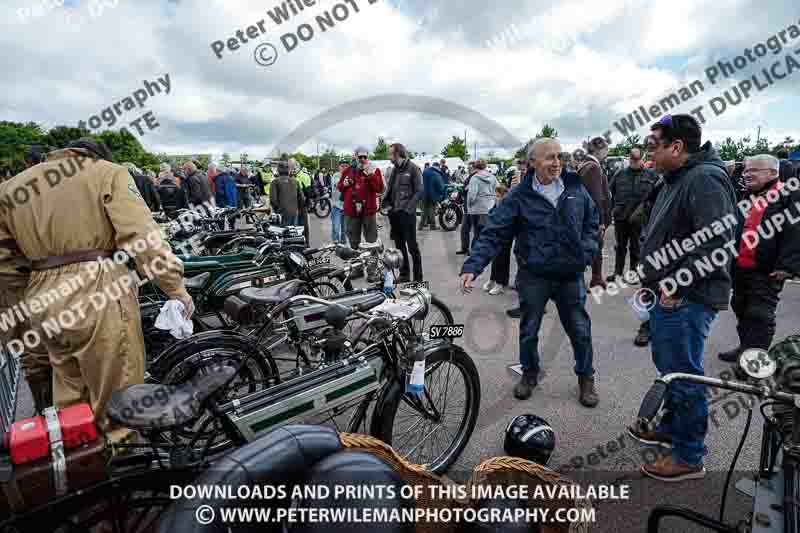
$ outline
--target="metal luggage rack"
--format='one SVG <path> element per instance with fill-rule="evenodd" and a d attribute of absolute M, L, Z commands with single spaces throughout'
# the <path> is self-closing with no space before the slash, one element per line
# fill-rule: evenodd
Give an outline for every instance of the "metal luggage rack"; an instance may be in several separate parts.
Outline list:
<path fill-rule="evenodd" d="M 17 357 L 8 353 L 0 342 L 0 438 L 3 438 L 13 423 L 16 415 L 17 398 L 21 381 L 21 367 Z M 8 481 L 12 477 L 13 469 L 9 455 L 0 452 L 0 482 Z"/>
<path fill-rule="evenodd" d="M 10 429 L 15 417 L 18 393 L 21 380 L 21 368 L 18 358 L 8 353 L 0 343 L 0 429 L 3 435 Z"/>

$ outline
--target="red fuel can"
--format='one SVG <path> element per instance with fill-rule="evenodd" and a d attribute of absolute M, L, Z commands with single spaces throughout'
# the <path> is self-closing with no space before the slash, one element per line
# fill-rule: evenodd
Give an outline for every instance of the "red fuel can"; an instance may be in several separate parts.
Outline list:
<path fill-rule="evenodd" d="M 50 455 L 50 441 L 45 417 L 39 416 L 14 423 L 5 437 L 5 445 L 10 452 L 12 463 L 18 465 L 31 462 Z M 57 412 L 63 446 L 67 450 L 78 448 L 85 444 L 94 442 L 98 439 L 98 434 L 93 413 L 89 405 L 84 403 L 67 407 Z"/>
<path fill-rule="evenodd" d="M 42 416 L 35 417 L 16 422 L 12 425 L 10 431 L 6 434 L 5 439 L 6 448 L 10 451 L 11 459 L 13 464 L 18 465 L 34 461 L 50 455 L 49 446 L 49 440 L 45 420 Z"/>
<path fill-rule="evenodd" d="M 98 437 L 97 429 L 93 412 L 88 404 L 83 403 L 64 408 L 58 412 L 58 416 L 61 427 L 62 439 L 66 450 L 74 449 L 88 443 L 96 441 Z"/>

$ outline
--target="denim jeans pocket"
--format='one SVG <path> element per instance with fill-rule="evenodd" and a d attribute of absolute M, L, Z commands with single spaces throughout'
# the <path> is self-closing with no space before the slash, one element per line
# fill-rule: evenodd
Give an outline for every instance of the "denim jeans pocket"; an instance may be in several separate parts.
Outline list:
<path fill-rule="evenodd" d="M 676 304 L 670 307 L 665 306 L 659 301 L 658 305 L 664 313 L 670 314 L 674 314 L 686 311 L 689 307 L 690 303 L 686 297 L 684 297 Z"/>

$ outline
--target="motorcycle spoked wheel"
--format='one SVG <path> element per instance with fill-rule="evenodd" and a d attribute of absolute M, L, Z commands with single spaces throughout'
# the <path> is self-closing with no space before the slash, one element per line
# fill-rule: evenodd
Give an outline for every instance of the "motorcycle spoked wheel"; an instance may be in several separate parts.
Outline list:
<path fill-rule="evenodd" d="M 458 209 L 453 206 L 448 206 L 439 213 L 439 220 L 440 226 L 447 231 L 455 231 L 461 222 L 461 217 Z"/>
<path fill-rule="evenodd" d="M 315 203 L 314 210 L 315 215 L 319 218 L 327 218 L 331 213 L 331 204 L 329 199 L 324 198 Z"/>

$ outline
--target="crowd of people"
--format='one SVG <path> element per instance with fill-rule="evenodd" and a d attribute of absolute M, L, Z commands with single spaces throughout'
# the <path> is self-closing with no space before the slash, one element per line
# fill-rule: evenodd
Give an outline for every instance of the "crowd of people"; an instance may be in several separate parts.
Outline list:
<path fill-rule="evenodd" d="M 445 199 L 448 184 L 457 183 L 464 189 L 464 216 L 460 232 L 461 286 L 465 293 L 488 267 L 491 273 L 481 287 L 491 296 L 515 289 L 520 305 L 507 313 L 520 321 L 519 351 L 523 377 L 514 386 L 514 395 L 523 401 L 533 394 L 540 380 L 539 332 L 547 302 L 553 300 L 574 352 L 577 397 L 581 405 L 593 409 L 601 400 L 596 388 L 591 318 L 586 308 L 587 295 L 609 290 L 622 279 L 655 295 L 633 342 L 651 348 L 657 372 L 704 373 L 704 346 L 718 313 L 732 307 L 738 322 L 739 344 L 718 357 L 732 363 L 748 348 L 769 348 L 775 333 L 776 310 L 785 281 L 800 275 L 800 223 L 800 192 L 800 182 L 793 167 L 770 155 L 750 156 L 741 166 L 724 163 L 710 142 L 703 143 L 701 127 L 691 115 L 672 115 L 653 124 L 644 149 L 632 149 L 628 164 L 609 177 L 605 163 L 610 148 L 602 136 L 566 156 L 557 138 L 539 138 L 526 147 L 527 155 L 495 175 L 483 159 L 451 171 L 444 159 L 419 169 L 402 143 L 389 145 L 390 166 L 383 171 L 371 161 L 369 149 L 357 147 L 352 160 L 342 159 L 335 174 L 308 174 L 293 158 L 256 169 L 210 165 L 206 172 L 189 160 L 178 168 L 163 162 L 158 175 L 141 171 L 134 164 L 114 165 L 108 148 L 87 138 L 44 157 L 32 150 L 24 172 L 0 185 L 0 193 L 52 171 L 66 158 L 89 157 L 99 164 L 83 167 L 56 192 L 49 190 L 0 216 L 0 313 L 26 297 L 52 290 L 53 281 L 85 271 L 86 263 L 124 249 L 156 228 L 146 210 L 173 212 L 186 208 L 267 206 L 287 225 L 305 226 L 308 239 L 308 198 L 330 191 L 333 242 L 358 246 L 378 241 L 380 211 L 388 217 L 391 239 L 405 260 L 397 282 L 424 281 L 424 261 L 416 232 L 437 229 L 437 204 Z M 133 296 L 109 310 L 89 316 L 71 332 L 44 341 L 42 350 L 26 352 L 23 363 L 38 409 L 52 399 L 58 407 L 83 399 L 91 402 L 104 428 L 103 406 L 112 391 L 143 380 L 144 352 L 137 300 Z M 703 476 L 708 407 L 703 387 L 678 383 L 669 388 L 667 414 L 656 431 L 627 430 L 639 442 L 671 448 L 672 455 L 641 469 L 645 475 L 668 482 Z M 158 259 L 172 266 L 154 280 L 168 296 L 183 303 L 187 319 L 195 307 L 183 284 L 182 267 L 165 244 L 136 257 L 137 267 Z M 602 276 L 605 233 L 613 224 L 616 244 L 615 264 L 609 276 Z M 671 243 L 684 243 L 681 252 L 662 262 L 655 261 Z M 85 296 L 112 282 L 102 275 L 80 293 Z M 688 280 L 667 291 L 665 283 L 685 270 Z M 56 306 L 32 320 L 37 325 L 62 308 Z M 511 283 L 512 257 L 517 265 L 516 279 Z M 367 270 L 368 282 L 376 282 L 377 273 Z M 734 251 L 721 259 L 719 250 Z M 719 223 L 736 219 L 735 227 Z M 74 213 L 82 213 L 76 227 Z"/>
<path fill-rule="evenodd" d="M 540 369 L 538 334 L 547 301 L 554 300 L 562 324 L 573 346 L 580 404 L 592 408 L 600 403 L 594 380 L 591 319 L 586 310 L 587 293 L 602 293 L 620 278 L 646 289 L 648 313 L 634 341 L 638 346 L 650 345 L 655 366 L 660 375 L 676 372 L 704 374 L 704 344 L 719 313 L 732 307 L 738 322 L 739 346 L 718 355 L 725 362 L 736 362 L 746 348 L 770 348 L 775 331 L 776 309 L 786 280 L 800 275 L 800 182 L 792 166 L 771 155 L 748 157 L 741 166 L 741 181 L 708 141 L 703 144 L 701 126 L 691 115 L 673 115 L 653 124 L 645 147 L 653 165 L 645 165 L 642 149 L 632 150 L 629 165 L 608 178 L 602 165 L 609 148 L 604 138 L 597 136 L 565 162 L 558 139 L 540 138 L 529 147 L 527 170 L 523 161 L 516 162 L 524 170 L 514 177 L 510 192 L 498 196 L 498 203 L 485 217 L 483 204 L 463 227 L 462 252 L 468 256 L 461 271 L 462 289 L 470 293 L 474 280 L 492 263 L 492 274 L 484 290 L 506 279 L 497 280 L 495 264 L 505 265 L 513 242 L 518 270 L 515 284 L 520 300 L 520 361 L 523 375 L 513 390 L 517 399 L 529 398 L 538 384 Z M 642 474 L 665 482 L 703 477 L 708 404 L 704 387 L 678 382 L 671 385 L 666 400 L 666 413 L 655 432 L 631 426 L 628 434 L 642 443 L 672 449 L 672 454 L 642 468 Z M 602 253 L 606 229 L 614 223 L 617 247 L 613 273 L 603 280 Z M 469 179 L 468 214 L 485 180 L 473 181 L 483 167 L 479 161 Z M 592 273 L 587 287 L 584 277 L 587 268 Z M 681 243 L 681 254 L 674 250 L 675 243 Z"/>

